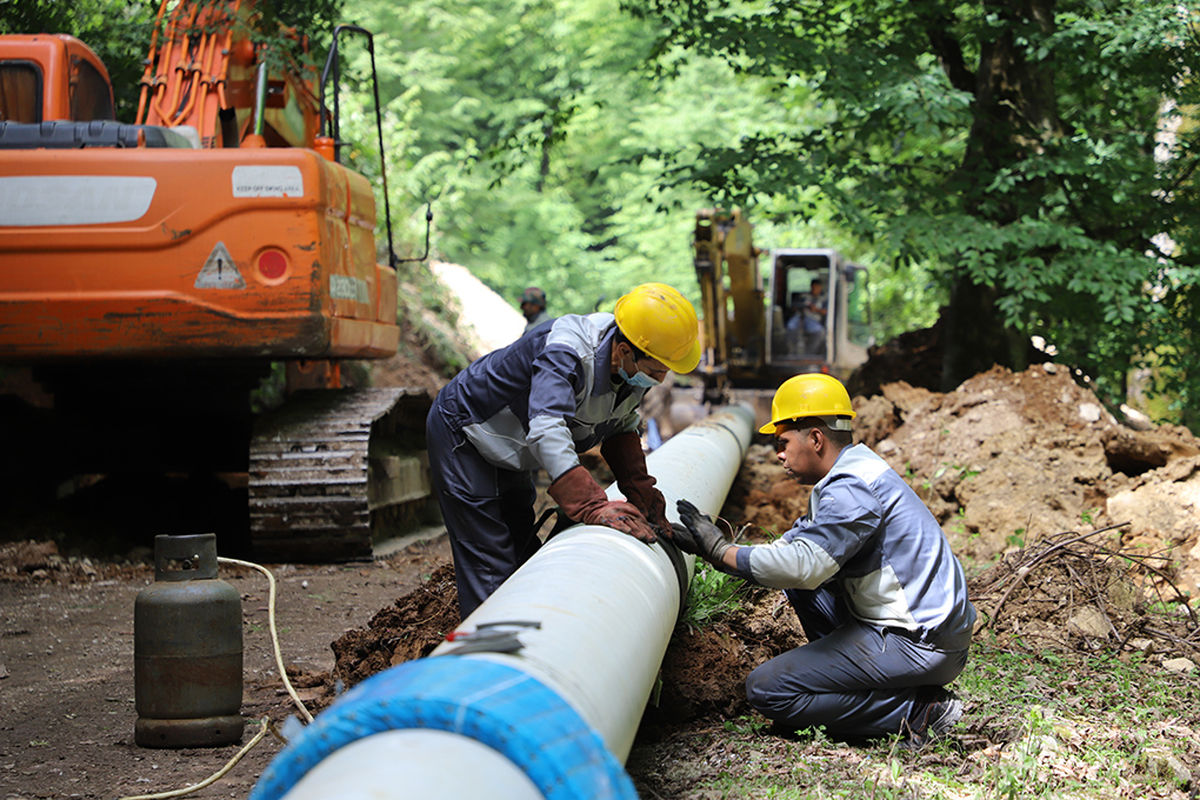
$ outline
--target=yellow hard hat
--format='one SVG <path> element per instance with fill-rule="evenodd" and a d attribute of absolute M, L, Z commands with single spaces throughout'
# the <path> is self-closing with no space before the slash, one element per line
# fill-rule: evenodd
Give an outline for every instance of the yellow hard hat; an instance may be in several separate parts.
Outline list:
<path fill-rule="evenodd" d="M 692 304 L 675 288 L 661 283 L 646 283 L 638 286 L 617 300 L 614 312 L 618 328 L 632 344 L 677 373 L 688 373 L 695 369 L 699 362 L 701 350 L 698 337 L 698 319 Z"/>
<path fill-rule="evenodd" d="M 759 429 L 760 433 L 774 434 L 778 424 L 795 419 L 811 417 L 830 417 L 845 416 L 852 419 L 855 415 L 848 392 L 842 383 L 832 376 L 822 373 L 810 373 L 793 376 L 780 385 L 772 400 L 771 421 Z M 850 430 L 849 419 L 827 420 L 830 428 L 837 430 Z"/>

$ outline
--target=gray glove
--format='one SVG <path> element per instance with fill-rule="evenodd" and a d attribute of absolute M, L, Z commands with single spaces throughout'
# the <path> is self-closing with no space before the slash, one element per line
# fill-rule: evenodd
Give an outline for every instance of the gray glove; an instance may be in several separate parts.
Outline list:
<path fill-rule="evenodd" d="M 690 502 L 686 500 L 679 500 L 676 505 L 682 524 L 673 526 L 673 541 L 683 551 L 699 556 L 716 565 L 723 565 L 722 559 L 727 550 L 734 546 L 727 535 L 705 515 Z"/>

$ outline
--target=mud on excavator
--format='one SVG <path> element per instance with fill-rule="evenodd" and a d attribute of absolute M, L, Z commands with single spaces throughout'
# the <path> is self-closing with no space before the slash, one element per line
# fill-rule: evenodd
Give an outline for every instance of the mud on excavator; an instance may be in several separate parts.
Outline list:
<path fill-rule="evenodd" d="M 697 214 L 693 238 L 694 264 L 701 295 L 701 331 L 705 350 L 697 373 L 702 379 L 705 405 L 722 404 L 734 399 L 751 402 L 764 415 L 768 413 L 771 393 L 787 378 L 803 372 L 826 372 L 843 379 L 866 359 L 871 339 L 866 269 L 831 249 L 780 248 L 769 251 L 766 289 L 758 261 L 763 252 L 752 243 L 752 226 L 740 210 L 702 209 Z"/>
<path fill-rule="evenodd" d="M 52 485 L 80 474 L 211 471 L 247 475 L 251 550 L 261 560 L 347 560 L 371 557 L 372 542 L 422 518 L 430 504 L 423 422 L 430 400 L 422 389 L 341 389 L 340 365 L 347 360 L 387 358 L 398 350 L 396 263 L 392 242 L 388 207 L 386 264 L 377 263 L 375 198 L 368 178 L 341 163 L 337 101 L 340 39 L 365 39 L 375 83 L 371 33 L 351 25 L 336 28 L 323 71 L 292 54 L 265 52 L 265 42 L 289 39 L 301 53 L 308 45 L 303 34 L 283 30 L 266 37 L 252 0 L 163 0 L 150 46 L 135 123 L 115 121 L 113 95 L 106 67 L 87 45 L 70 36 L 45 34 L 0 36 L 0 361 L 8 383 L 22 388 L 0 399 L 0 440 L 5 488 L 22 492 L 42 477 Z M 282 406 L 267 414 L 251 414 L 251 394 L 280 362 L 287 365 L 289 392 Z M 333 82 L 334 114 L 325 104 L 325 88 Z M 376 87 L 376 128 L 383 146 Z M 386 173 L 379 164 L 386 206 Z"/>

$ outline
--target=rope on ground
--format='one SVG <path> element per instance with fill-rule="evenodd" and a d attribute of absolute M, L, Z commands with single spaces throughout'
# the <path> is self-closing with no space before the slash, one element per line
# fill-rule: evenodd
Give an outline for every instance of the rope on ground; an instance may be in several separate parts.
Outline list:
<path fill-rule="evenodd" d="M 150 794 L 127 796 L 119 798 L 117 800 L 163 800 L 170 798 L 182 796 L 206 787 L 218 780 L 231 770 L 256 744 L 264 738 L 271 728 L 269 717 L 264 717 L 260 722 L 261 728 L 252 739 L 245 745 L 219 770 L 214 774 L 194 785 L 179 789 Z"/>
<path fill-rule="evenodd" d="M 275 609 L 276 587 L 275 580 L 271 571 L 260 565 L 251 562 L 225 557 L 218 557 L 217 562 L 246 567 L 259 571 L 267 577 L 269 585 L 268 612 L 268 621 L 276 663 L 284 685 L 287 691 L 306 723 L 311 723 L 314 719 L 294 689 L 287 675 L 283 662 L 279 640 L 277 633 L 275 619 Z"/>

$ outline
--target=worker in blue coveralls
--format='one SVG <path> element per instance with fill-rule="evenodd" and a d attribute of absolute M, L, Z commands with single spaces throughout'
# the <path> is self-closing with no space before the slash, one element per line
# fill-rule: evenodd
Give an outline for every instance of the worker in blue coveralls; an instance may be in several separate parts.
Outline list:
<path fill-rule="evenodd" d="M 648 543 L 656 542 L 656 532 L 671 536 L 664 499 L 647 470 L 639 433 L 639 406 L 647 389 L 660 383 L 670 371 L 690 373 L 699 362 L 698 322 L 694 307 L 675 289 L 659 282 L 639 285 L 618 300 L 613 313 L 569 314 L 533 328 L 512 344 L 477 359 L 440 391 L 427 418 L 427 440 L 432 481 L 450 537 L 461 613 L 464 619 L 540 547 L 534 527 L 534 473 L 543 468 L 551 480 L 548 492 L 564 514 L 577 522 L 608 526 Z M 610 501 L 577 456 L 598 443 L 626 501 Z"/>
<path fill-rule="evenodd" d="M 865 444 L 852 444 L 851 419 L 855 416 L 846 388 L 832 376 L 817 373 L 794 376 L 782 384 L 773 397 L 771 421 L 759 430 L 773 436 L 778 459 L 791 478 L 813 486 L 807 513 L 776 542 L 740 547 L 686 499 L 676 504 L 683 524 L 675 527 L 674 543 L 726 572 L 766 586 L 783 589 L 803 627 L 809 642 L 769 660 L 752 671 L 745 682 L 748 703 L 785 730 L 823 726 L 829 735 L 843 739 L 871 739 L 902 733 L 906 747 L 918 747 L 946 733 L 962 716 L 962 702 L 945 688 L 964 668 L 976 613 L 969 600 L 964 573 L 936 519 L 902 478 Z"/>

